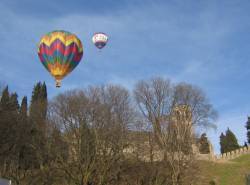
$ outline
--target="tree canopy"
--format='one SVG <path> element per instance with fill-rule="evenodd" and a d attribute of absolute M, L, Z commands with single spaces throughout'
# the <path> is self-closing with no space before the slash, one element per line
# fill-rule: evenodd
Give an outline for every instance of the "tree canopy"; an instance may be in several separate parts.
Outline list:
<path fill-rule="evenodd" d="M 221 153 L 224 153 L 232 151 L 239 148 L 240 147 L 238 143 L 237 139 L 234 133 L 228 128 L 226 131 L 225 135 L 222 133 L 221 132 L 220 139 Z"/>

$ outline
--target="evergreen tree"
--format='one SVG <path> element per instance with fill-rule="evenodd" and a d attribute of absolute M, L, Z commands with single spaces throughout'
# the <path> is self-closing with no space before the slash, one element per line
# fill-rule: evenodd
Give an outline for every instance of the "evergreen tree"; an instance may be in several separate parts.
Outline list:
<path fill-rule="evenodd" d="M 19 106 L 17 97 L 19 96 L 16 93 L 10 94 L 8 90 L 8 85 L 4 90 L 2 94 L 2 97 L 0 103 L 1 110 L 0 113 L 0 156 L 3 157 L 1 160 L 5 161 L 6 163 L 13 162 L 15 158 L 16 154 L 16 150 L 18 145 L 18 130 L 17 126 L 18 124 L 18 112 Z"/>
<path fill-rule="evenodd" d="M 47 90 L 46 85 L 45 83 L 41 84 L 41 82 L 38 82 L 34 87 L 32 94 L 30 109 L 30 116 L 32 120 L 40 121 L 44 121 L 46 120 L 47 110 L 47 101 L 48 103 L 47 96 Z"/>
<path fill-rule="evenodd" d="M 220 148 L 221 154 L 224 153 L 225 153 L 225 143 L 226 135 L 225 137 L 224 133 L 221 133 L 220 138 Z"/>
<path fill-rule="evenodd" d="M 208 154 L 210 152 L 208 139 L 206 135 L 206 133 L 203 133 L 200 138 L 199 140 L 199 144 L 200 144 L 199 150 L 201 154 Z"/>
<path fill-rule="evenodd" d="M 14 136 L 13 139 L 14 143 L 15 142 L 17 146 L 18 144 L 18 135 L 20 134 L 19 131 L 18 123 L 19 121 L 19 108 L 18 97 L 17 93 L 13 93 L 10 95 L 9 102 L 9 108 L 7 113 L 8 117 L 8 125 L 13 128 L 12 131 L 11 135 Z"/>
<path fill-rule="evenodd" d="M 47 107 L 48 103 L 47 96 L 47 90 L 45 82 L 41 85 L 40 95 L 39 96 L 42 103 L 41 110 L 42 116 L 44 120 L 46 119 L 47 115 Z"/>
<path fill-rule="evenodd" d="M 27 98 L 25 95 L 22 100 L 20 110 L 19 110 L 21 117 L 23 117 L 27 118 L 28 105 L 27 104 Z"/>
<path fill-rule="evenodd" d="M 237 139 L 234 133 L 228 128 L 226 132 L 226 152 L 229 152 L 239 148 L 240 147 L 238 143 Z"/>
<path fill-rule="evenodd" d="M 31 126 L 29 125 L 28 112 L 27 98 L 25 95 L 22 100 L 21 105 L 19 109 L 19 126 L 18 124 L 21 133 L 24 133 L 21 135 L 25 135 L 22 137 L 29 138 L 30 136 L 30 132 L 31 128 L 30 128 Z M 29 139 L 24 139 L 26 140 L 25 142 Z"/>
<path fill-rule="evenodd" d="M 225 135 L 222 133 L 221 132 L 220 141 L 221 149 L 221 153 L 224 153 L 232 151 L 238 149 L 240 147 L 238 143 L 237 139 L 233 132 L 228 128 Z"/>
<path fill-rule="evenodd" d="M 9 124 L 9 114 L 8 116 L 9 101 L 10 97 L 9 96 L 8 86 L 6 86 L 2 93 L 1 99 L 0 102 L 0 161 L 1 161 L 5 160 L 1 157 L 5 157 L 2 155 L 5 154 L 8 150 L 9 152 L 10 144 L 9 146 L 10 141 L 8 137 L 9 133 L 10 135 L 12 130 Z"/>
<path fill-rule="evenodd" d="M 30 106 L 30 111 L 29 109 L 31 119 L 35 119 L 37 117 L 37 113 L 40 111 L 37 110 L 39 102 L 39 93 L 41 88 L 41 84 L 39 81 L 34 87 L 32 92 L 32 96 Z"/>
<path fill-rule="evenodd" d="M 35 155 L 37 159 L 36 161 L 36 159 L 33 161 L 39 163 L 40 167 L 47 159 L 47 152 L 45 147 L 46 145 L 47 140 L 46 136 L 47 106 L 47 94 L 46 85 L 45 83 L 41 84 L 40 82 L 35 85 L 33 89 L 30 107 L 30 115 L 29 113 L 31 128 L 31 134 L 33 145 L 35 149 L 36 153 Z M 38 165 L 37 163 L 36 166 Z"/>
<path fill-rule="evenodd" d="M 47 112 L 47 94 L 46 85 L 45 83 L 41 84 L 41 82 L 38 82 L 34 87 L 33 89 L 30 107 L 29 110 L 29 116 L 31 121 L 32 127 L 32 133 L 37 133 L 37 135 L 39 131 L 39 135 L 45 135 L 46 122 Z"/>
<path fill-rule="evenodd" d="M 248 143 L 250 144 L 250 117 L 248 117 L 248 121 L 246 122 L 247 136 Z"/>
<path fill-rule="evenodd" d="M 34 87 L 33 89 L 31 103 L 33 103 L 39 99 L 39 94 L 41 87 L 41 82 L 38 82 Z"/>
<path fill-rule="evenodd" d="M 23 170 L 27 170 L 32 168 L 36 162 L 36 152 L 33 147 L 34 143 L 33 142 L 32 144 L 33 140 L 31 132 L 32 128 L 30 124 L 30 122 L 28 118 L 28 109 L 27 98 L 25 95 L 22 100 L 21 105 L 19 111 L 19 115 L 20 119 L 19 120 L 19 127 L 18 127 L 20 132 L 19 139 L 19 148 L 18 159 L 20 167 Z"/>
<path fill-rule="evenodd" d="M 10 97 L 8 89 L 8 86 L 5 86 L 7 87 L 3 90 L 0 102 L 0 106 L 1 110 L 7 110 L 9 105 L 9 101 Z"/>
<path fill-rule="evenodd" d="M 19 109 L 18 97 L 17 93 L 12 93 L 14 94 L 11 94 L 9 102 L 9 104 L 11 111 L 15 111 L 17 114 Z"/>

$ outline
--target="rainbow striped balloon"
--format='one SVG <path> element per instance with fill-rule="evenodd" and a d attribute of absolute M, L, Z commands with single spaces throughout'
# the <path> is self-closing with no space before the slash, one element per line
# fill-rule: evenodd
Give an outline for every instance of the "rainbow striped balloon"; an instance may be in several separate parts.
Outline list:
<path fill-rule="evenodd" d="M 77 36 L 69 32 L 59 30 L 61 31 L 56 31 L 50 32 L 43 36 L 40 41 L 38 47 L 38 54 L 41 61 L 44 66 L 56 80 L 56 87 L 60 87 L 61 85 L 61 80 L 75 68 L 79 63 L 82 57 L 83 53 L 83 47 L 81 42 L 77 37 Z"/>

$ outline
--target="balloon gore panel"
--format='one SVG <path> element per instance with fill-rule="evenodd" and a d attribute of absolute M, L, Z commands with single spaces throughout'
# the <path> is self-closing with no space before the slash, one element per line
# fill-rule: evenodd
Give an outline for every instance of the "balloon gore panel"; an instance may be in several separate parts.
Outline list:
<path fill-rule="evenodd" d="M 92 38 L 92 40 L 94 44 L 97 48 L 101 49 L 105 46 L 108 41 L 108 36 L 106 34 L 102 33 L 98 32 L 100 33 L 95 33 Z"/>
<path fill-rule="evenodd" d="M 48 33 L 42 37 L 40 42 L 38 46 L 38 55 L 41 61 L 41 62 L 44 66 L 51 74 L 55 79 L 60 80 L 63 78 L 73 70 L 79 63 L 82 57 L 83 53 L 83 47 L 81 42 L 77 37 L 77 36 L 66 31 L 63 31 L 59 30 L 61 31 L 55 31 Z"/>

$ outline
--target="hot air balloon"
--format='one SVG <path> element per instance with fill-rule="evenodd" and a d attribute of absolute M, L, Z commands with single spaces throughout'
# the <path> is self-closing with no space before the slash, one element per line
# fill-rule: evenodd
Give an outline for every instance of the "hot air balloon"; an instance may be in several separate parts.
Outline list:
<path fill-rule="evenodd" d="M 38 48 L 38 54 L 41 61 L 44 66 L 50 73 L 55 79 L 56 83 L 56 87 L 60 87 L 61 85 L 61 80 L 73 70 L 79 63 L 82 57 L 83 53 L 83 47 L 81 42 L 77 37 L 77 36 L 69 32 L 60 30 L 56 30 L 58 31 L 53 31 L 48 33 L 42 37 L 39 43 Z"/>
<path fill-rule="evenodd" d="M 95 33 L 92 38 L 92 40 L 95 45 L 98 49 L 102 49 L 106 44 L 108 40 L 108 36 L 104 33 L 98 32 L 99 33 Z"/>

